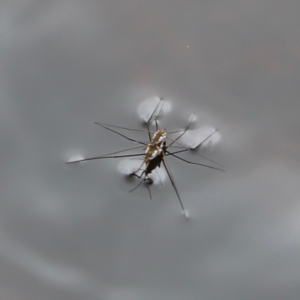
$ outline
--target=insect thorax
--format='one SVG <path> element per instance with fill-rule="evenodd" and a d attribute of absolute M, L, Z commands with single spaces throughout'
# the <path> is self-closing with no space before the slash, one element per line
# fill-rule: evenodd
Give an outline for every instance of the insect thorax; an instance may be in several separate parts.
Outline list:
<path fill-rule="evenodd" d="M 144 159 L 146 164 L 149 160 L 152 160 L 159 155 L 161 155 L 163 151 L 163 145 L 165 141 L 166 137 L 166 130 L 165 130 L 160 129 L 155 132 L 151 141 L 148 145 L 145 152 L 145 157 Z"/>
<path fill-rule="evenodd" d="M 164 142 L 166 138 L 167 134 L 166 130 L 162 129 L 160 129 L 156 131 L 153 136 L 152 139 L 151 143 L 156 144 L 160 144 Z"/>

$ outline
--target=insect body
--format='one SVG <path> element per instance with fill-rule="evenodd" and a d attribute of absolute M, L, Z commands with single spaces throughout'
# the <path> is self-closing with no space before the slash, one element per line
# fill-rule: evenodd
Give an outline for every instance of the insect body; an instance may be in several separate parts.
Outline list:
<path fill-rule="evenodd" d="M 145 153 L 144 160 L 142 164 L 139 169 L 132 173 L 128 175 L 132 177 L 134 176 L 140 178 L 143 176 L 143 181 L 147 182 L 149 185 L 153 183 L 153 181 L 149 176 L 152 172 L 154 170 L 158 167 L 160 167 L 161 163 L 163 160 L 166 153 L 166 141 L 164 141 L 158 144 L 156 144 L 152 141 L 147 147 Z M 140 175 L 137 175 L 137 172 L 141 169 L 144 164 L 145 168 Z M 130 191 L 132 191 L 136 189 L 136 188 L 140 186 L 141 182 L 135 188 Z M 150 197 L 151 199 L 151 194 L 149 189 L 147 185 Z"/>
<path fill-rule="evenodd" d="M 146 165 L 146 168 L 143 173 L 147 176 L 157 167 L 160 167 L 160 165 L 166 152 L 166 131 L 161 129 L 156 131 L 152 139 L 152 140 L 147 146 L 145 153 L 144 162 L 142 163 Z"/>
<path fill-rule="evenodd" d="M 108 124 L 94 122 L 98 125 L 121 136 L 130 141 L 141 145 L 104 155 L 67 162 L 70 163 L 74 163 L 91 160 L 114 158 L 121 158 L 128 157 L 143 156 L 143 162 L 137 170 L 129 174 L 129 177 L 134 177 L 141 178 L 140 183 L 133 189 L 130 192 L 134 190 L 140 186 L 142 182 L 145 182 L 151 199 L 151 193 L 148 185 L 152 185 L 153 179 L 149 176 L 155 169 L 163 164 L 173 187 L 185 216 L 187 216 L 180 196 L 172 174 L 168 163 L 167 156 L 171 156 L 190 164 L 203 166 L 209 168 L 224 171 L 223 169 L 187 160 L 177 155 L 186 151 L 193 150 L 182 145 L 178 141 L 188 130 L 192 120 L 190 122 L 187 128 L 183 130 L 180 130 L 167 133 L 166 129 L 160 129 L 156 119 L 159 114 L 155 117 L 153 117 L 158 108 L 160 102 L 159 102 L 146 124 L 147 130 L 132 129 Z M 149 141 L 148 143 L 143 142 L 130 138 L 123 134 L 111 128 L 116 128 L 131 131 L 142 131 L 148 133 Z M 119 153 L 142 148 L 146 149 L 144 153 L 131 154 L 125 155 L 119 155 Z M 216 133 L 216 130 L 215 130 L 196 147 L 199 147 L 206 141 L 211 138 L 212 135 Z M 155 123 L 156 129 L 154 132 L 150 130 L 150 125 L 154 118 Z M 171 148 L 175 143 L 179 149 L 173 152 L 169 151 L 170 146 Z M 167 135 L 175 133 L 180 133 L 174 140 Z M 171 141 L 169 145 L 167 145 L 167 139 Z M 152 132 L 153 136 L 151 137 Z"/>

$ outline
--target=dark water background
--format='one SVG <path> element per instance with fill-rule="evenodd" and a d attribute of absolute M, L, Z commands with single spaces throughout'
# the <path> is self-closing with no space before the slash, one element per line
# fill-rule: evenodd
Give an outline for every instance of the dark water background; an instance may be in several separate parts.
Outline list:
<path fill-rule="evenodd" d="M 57 1 L 11 0 L 0 2 L 0 132 L 1 136 L 0 209 L 0 298 L 17 300 L 54 299 L 173 299 L 252 299 L 279 300 L 300 298 L 300 162 L 299 158 L 300 64 L 300 1 L 172 1 L 168 0 L 152 1 Z M 153 187 L 151 201 L 144 186 L 128 194 L 134 184 L 125 180 L 115 160 L 96 161 L 73 165 L 64 164 L 74 155 L 94 156 L 132 146 L 129 142 L 92 123 L 96 121 L 134 128 L 143 128 L 136 108 L 143 100 L 157 95 L 171 104 L 171 109 L 161 120 L 162 126 L 172 130 L 185 127 L 192 113 L 198 116 L 197 126 L 211 125 L 219 129 L 222 139 L 216 148 L 205 151 L 206 155 L 225 166 L 225 173 L 186 164 L 175 159 L 170 159 L 172 170 L 184 203 L 191 215 L 188 223 L 183 217 L 173 189 L 168 180 Z M 129 133 L 134 138 L 145 139 L 143 133 Z M 196 155 L 186 154 L 187 159 L 197 160 Z"/>

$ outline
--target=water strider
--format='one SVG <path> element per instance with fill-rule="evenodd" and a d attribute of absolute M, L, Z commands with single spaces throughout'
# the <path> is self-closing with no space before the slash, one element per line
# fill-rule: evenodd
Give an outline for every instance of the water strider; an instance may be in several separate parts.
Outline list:
<path fill-rule="evenodd" d="M 138 169 L 127 175 L 130 177 L 136 177 L 141 179 L 140 183 L 135 188 L 130 191 L 131 192 L 140 186 L 142 182 L 145 182 L 151 199 L 151 193 L 148 185 L 152 184 L 153 180 L 149 175 L 163 164 L 176 194 L 185 217 L 188 217 L 180 196 L 173 176 L 171 172 L 167 157 L 167 156 L 171 156 L 190 164 L 198 165 L 217 170 L 224 171 L 223 169 L 187 160 L 177 155 L 178 154 L 200 147 L 218 131 L 216 130 L 209 135 L 199 144 L 193 148 L 188 148 L 182 145 L 178 140 L 186 133 L 190 126 L 194 117 L 192 117 L 186 129 L 168 132 L 164 129 L 160 129 L 157 120 L 163 107 L 162 100 L 160 100 L 146 123 L 147 130 L 137 129 L 132 129 L 124 127 L 95 122 L 98 125 L 123 137 L 128 140 L 142 145 L 121 150 L 104 155 L 67 162 L 68 163 L 75 163 L 92 160 L 111 158 L 120 158 L 129 157 L 144 156 L 142 163 Z M 147 143 L 130 138 L 123 134 L 111 128 L 116 128 L 124 130 L 145 132 L 148 134 L 149 142 Z M 144 153 L 121 155 L 119 153 L 142 148 L 144 149 Z M 181 133 L 174 139 L 167 135 L 175 133 Z M 181 149 L 171 152 L 167 149 L 171 147 Z M 153 122 L 155 123 L 155 131 L 151 131 L 150 127 Z M 167 138 L 170 142 L 167 146 Z M 177 144 L 177 147 L 172 145 Z"/>

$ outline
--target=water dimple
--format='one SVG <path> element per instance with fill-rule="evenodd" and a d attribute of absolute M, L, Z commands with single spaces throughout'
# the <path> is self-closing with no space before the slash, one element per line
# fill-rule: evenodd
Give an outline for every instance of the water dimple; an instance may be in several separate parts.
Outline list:
<path fill-rule="evenodd" d="M 171 106 L 170 102 L 162 100 L 162 99 L 157 96 L 152 97 L 148 98 L 139 104 L 137 111 L 138 115 L 146 124 L 148 122 L 152 115 L 153 120 L 160 116 L 164 115 L 170 111 L 171 111 Z"/>
<path fill-rule="evenodd" d="M 67 161 L 68 163 L 76 161 L 82 160 L 85 158 L 81 155 L 77 154 L 73 155 L 71 155 Z"/>
<path fill-rule="evenodd" d="M 180 143 L 184 144 L 185 146 L 189 148 L 194 149 L 200 146 L 201 144 L 201 147 L 213 147 L 219 143 L 221 139 L 221 135 L 214 127 L 210 126 L 204 126 L 194 130 L 188 130 L 180 139 Z"/>

